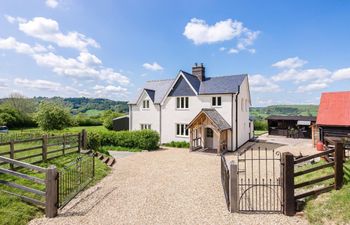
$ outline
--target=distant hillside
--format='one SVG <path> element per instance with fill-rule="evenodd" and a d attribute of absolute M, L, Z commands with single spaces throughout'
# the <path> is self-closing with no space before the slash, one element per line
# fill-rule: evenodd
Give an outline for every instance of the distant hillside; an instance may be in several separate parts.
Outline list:
<path fill-rule="evenodd" d="M 250 110 L 250 115 L 259 120 L 264 119 L 268 116 L 271 115 L 291 115 L 312 116 L 317 116 L 318 106 L 319 105 L 271 105 L 273 106 L 261 107 L 251 107 Z"/>

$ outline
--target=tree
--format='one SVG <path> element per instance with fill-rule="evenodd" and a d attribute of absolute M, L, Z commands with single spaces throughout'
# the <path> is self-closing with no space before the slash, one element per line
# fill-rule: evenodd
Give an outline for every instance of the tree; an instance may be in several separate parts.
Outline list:
<path fill-rule="evenodd" d="M 69 109 L 65 107 L 62 105 L 52 102 L 44 102 L 39 105 L 39 109 L 37 113 L 36 114 L 35 119 L 41 129 L 46 130 L 61 130 L 73 124 L 73 120 L 71 115 Z"/>
<path fill-rule="evenodd" d="M 27 116 L 35 112 L 37 105 L 33 99 L 28 98 L 21 94 L 17 93 L 11 93 L 8 98 L 3 102 L 4 106 L 9 107 L 16 110 L 21 114 Z"/>
<path fill-rule="evenodd" d="M 103 127 L 104 125 L 107 129 L 112 130 L 113 128 L 113 119 L 116 118 L 117 118 L 124 115 L 125 114 L 115 112 L 111 110 L 108 110 L 104 112 L 102 116 L 103 122 Z"/>

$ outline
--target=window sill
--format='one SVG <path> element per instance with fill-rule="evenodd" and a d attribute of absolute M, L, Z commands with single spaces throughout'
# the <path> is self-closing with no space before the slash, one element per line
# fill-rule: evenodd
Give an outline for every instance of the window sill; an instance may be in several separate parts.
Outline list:
<path fill-rule="evenodd" d="M 150 109 L 148 108 L 143 108 L 140 110 L 145 111 L 150 111 Z"/>
<path fill-rule="evenodd" d="M 189 111 L 189 108 L 176 108 L 176 111 Z"/>
<path fill-rule="evenodd" d="M 176 137 L 181 138 L 188 138 L 190 136 L 180 135 L 176 135 Z"/>
<path fill-rule="evenodd" d="M 222 104 L 221 106 L 213 106 L 212 104 L 212 108 L 222 108 Z"/>

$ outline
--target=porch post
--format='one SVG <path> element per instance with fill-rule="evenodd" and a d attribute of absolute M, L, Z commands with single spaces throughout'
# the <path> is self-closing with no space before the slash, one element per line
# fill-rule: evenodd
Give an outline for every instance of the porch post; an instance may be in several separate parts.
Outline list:
<path fill-rule="evenodd" d="M 221 149 L 221 133 L 219 130 L 218 138 L 217 151 L 217 155 L 220 155 Z"/>
<path fill-rule="evenodd" d="M 194 129 L 190 128 L 190 147 L 189 151 L 191 152 L 193 149 L 193 130 Z"/>
<path fill-rule="evenodd" d="M 204 126 L 202 123 L 201 130 L 201 143 L 203 150 L 205 147 L 205 131 Z"/>

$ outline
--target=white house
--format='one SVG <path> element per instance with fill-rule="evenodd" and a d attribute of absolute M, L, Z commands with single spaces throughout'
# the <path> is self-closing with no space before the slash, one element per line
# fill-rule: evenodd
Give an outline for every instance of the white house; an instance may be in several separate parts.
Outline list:
<path fill-rule="evenodd" d="M 204 149 L 216 149 L 218 153 L 224 150 L 232 151 L 237 149 L 246 142 L 253 136 L 253 125 L 249 119 L 249 108 L 251 104 L 248 75 L 238 75 L 207 77 L 205 73 L 205 68 L 203 64 L 199 65 L 196 64 L 192 69 L 192 74 L 180 70 L 175 79 L 148 81 L 140 93 L 135 100 L 129 102 L 129 130 L 151 129 L 159 132 L 161 143 L 167 143 L 173 141 L 185 141 L 190 142 L 191 150 Z"/>

